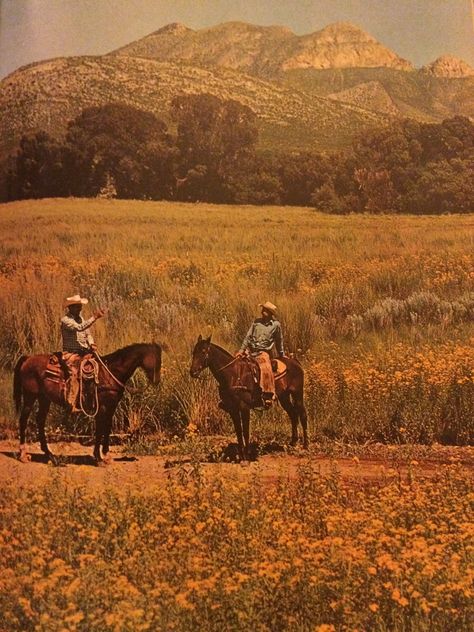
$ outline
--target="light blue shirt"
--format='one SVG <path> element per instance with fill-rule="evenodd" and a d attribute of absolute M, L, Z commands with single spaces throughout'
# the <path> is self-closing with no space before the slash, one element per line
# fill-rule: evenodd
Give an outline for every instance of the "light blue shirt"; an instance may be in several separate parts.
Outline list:
<path fill-rule="evenodd" d="M 245 337 L 240 350 L 242 352 L 246 350 L 253 352 L 265 351 L 270 352 L 274 346 L 279 356 L 284 356 L 282 332 L 280 322 L 273 318 L 265 323 L 262 318 L 258 318 L 252 324 Z"/>

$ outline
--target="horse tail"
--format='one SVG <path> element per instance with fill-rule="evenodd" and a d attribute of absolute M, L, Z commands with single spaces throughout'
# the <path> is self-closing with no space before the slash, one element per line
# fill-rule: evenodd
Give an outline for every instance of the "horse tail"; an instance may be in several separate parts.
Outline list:
<path fill-rule="evenodd" d="M 13 389 L 13 397 L 15 405 L 16 411 L 19 412 L 21 406 L 22 398 L 22 389 L 21 378 L 20 374 L 21 368 L 28 356 L 22 355 L 19 359 L 16 365 L 14 370 Z"/>

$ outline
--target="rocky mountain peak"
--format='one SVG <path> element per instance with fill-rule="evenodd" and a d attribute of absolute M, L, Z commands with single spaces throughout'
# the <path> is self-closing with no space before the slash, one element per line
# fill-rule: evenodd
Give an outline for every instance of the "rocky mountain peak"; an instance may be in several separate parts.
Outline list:
<path fill-rule="evenodd" d="M 337 22 L 329 25 L 311 35 L 316 36 L 318 40 L 322 41 L 326 39 L 342 42 L 353 42 L 358 40 L 362 42 L 372 42 L 376 41 L 372 36 L 367 33 L 361 28 L 349 22 Z"/>
<path fill-rule="evenodd" d="M 181 23 L 175 22 L 167 25 L 156 31 L 154 34 L 182 36 L 192 32 L 192 29 Z"/>
<path fill-rule="evenodd" d="M 289 70 L 307 68 L 323 69 L 332 68 L 365 67 L 388 67 L 403 70 L 413 70 L 412 64 L 381 44 L 374 38 L 359 27 L 347 22 L 337 22 L 311 34 L 299 37 L 293 55 L 289 56 L 282 64 L 282 70 Z"/>
<path fill-rule="evenodd" d="M 474 76 L 474 69 L 463 60 L 451 55 L 444 55 L 422 68 L 423 71 L 437 77 L 458 78 Z"/>

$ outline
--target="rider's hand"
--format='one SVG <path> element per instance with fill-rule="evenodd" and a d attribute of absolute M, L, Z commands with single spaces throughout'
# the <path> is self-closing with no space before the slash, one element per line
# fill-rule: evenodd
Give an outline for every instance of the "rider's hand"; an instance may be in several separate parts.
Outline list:
<path fill-rule="evenodd" d="M 96 352 L 97 350 L 97 345 L 93 343 L 93 344 L 90 345 L 92 351 Z"/>
<path fill-rule="evenodd" d="M 244 356 L 244 352 L 243 352 L 239 350 L 239 351 L 236 352 L 235 355 L 236 358 L 240 358 Z"/>
<path fill-rule="evenodd" d="M 95 312 L 94 317 L 97 319 L 99 319 L 105 316 L 106 315 L 108 310 L 105 308 L 100 308 Z"/>

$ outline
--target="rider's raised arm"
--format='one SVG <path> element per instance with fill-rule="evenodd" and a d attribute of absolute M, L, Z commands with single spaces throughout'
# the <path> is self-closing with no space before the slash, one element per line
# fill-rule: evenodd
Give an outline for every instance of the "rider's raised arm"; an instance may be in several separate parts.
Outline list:
<path fill-rule="evenodd" d="M 74 318 L 67 316 L 63 316 L 61 320 L 61 325 L 67 329 L 76 331 L 81 332 L 85 330 L 93 324 L 97 319 L 95 315 L 86 320 L 79 324 Z"/>

